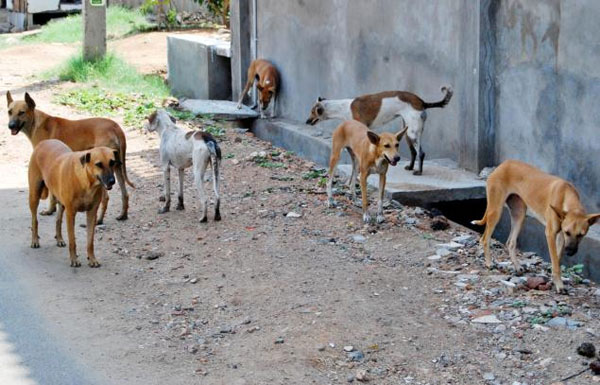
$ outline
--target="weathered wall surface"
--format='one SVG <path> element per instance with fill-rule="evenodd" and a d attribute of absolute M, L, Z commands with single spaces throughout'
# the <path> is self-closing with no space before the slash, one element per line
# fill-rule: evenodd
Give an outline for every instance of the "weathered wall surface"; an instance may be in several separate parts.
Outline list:
<path fill-rule="evenodd" d="M 478 5 L 468 0 L 415 1 L 411 0 L 334 0 L 330 1 L 314 0 L 257 0 L 258 25 L 258 56 L 272 61 L 281 72 L 282 84 L 278 107 L 280 116 L 300 121 L 306 120 L 311 106 L 318 95 L 329 98 L 345 98 L 386 90 L 411 90 L 429 102 L 442 99 L 441 86 L 452 85 L 455 90 L 454 98 L 444 110 L 430 110 L 425 130 L 424 148 L 429 157 L 445 157 L 458 160 L 462 142 L 475 140 L 471 136 L 462 134 L 460 130 L 474 128 L 477 117 L 473 112 L 476 94 L 477 73 L 474 69 L 478 55 Z M 331 128 L 339 122 L 324 125 Z M 399 129 L 396 121 L 394 129 Z"/>
<path fill-rule="evenodd" d="M 600 2 L 593 0 L 570 1 L 566 0 L 529 1 L 525 0 L 506 0 L 500 2 L 496 17 L 495 81 L 496 99 L 496 163 L 511 157 L 523 160 L 572 181 L 578 188 L 587 207 L 591 210 L 600 210 L 600 197 L 598 193 L 600 174 L 597 157 L 600 152 L 600 40 L 597 33 L 600 14 Z"/>

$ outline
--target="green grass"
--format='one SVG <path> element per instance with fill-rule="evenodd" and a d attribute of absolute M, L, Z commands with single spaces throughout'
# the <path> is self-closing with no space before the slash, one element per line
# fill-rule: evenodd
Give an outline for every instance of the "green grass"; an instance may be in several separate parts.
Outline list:
<path fill-rule="evenodd" d="M 53 20 L 41 28 L 41 32 L 37 34 L 23 38 L 25 42 L 71 43 L 82 41 L 83 36 L 82 15 L 78 14 L 62 18 Z M 107 8 L 107 38 L 112 39 L 119 38 L 130 34 L 149 29 L 152 26 L 139 11 L 129 9 L 117 6 L 112 6 Z"/>
<path fill-rule="evenodd" d="M 113 54 L 109 54 L 100 60 L 89 62 L 84 61 L 81 54 L 70 59 L 63 65 L 57 69 L 46 74 L 46 77 L 57 77 L 61 80 L 83 83 L 82 87 L 56 95 L 57 102 L 85 111 L 97 116 L 123 116 L 125 125 L 135 127 L 141 127 L 143 120 L 156 109 L 160 107 L 163 99 L 169 96 L 169 89 L 164 83 L 163 79 L 155 75 L 141 75 L 135 69 Z"/>

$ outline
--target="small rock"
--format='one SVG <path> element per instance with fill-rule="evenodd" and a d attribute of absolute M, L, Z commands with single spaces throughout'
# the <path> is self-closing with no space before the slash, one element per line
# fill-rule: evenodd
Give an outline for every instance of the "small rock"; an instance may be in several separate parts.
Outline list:
<path fill-rule="evenodd" d="M 347 376 L 347 381 L 348 383 L 352 383 L 354 381 L 355 377 L 355 376 L 351 374 Z"/>
<path fill-rule="evenodd" d="M 442 257 L 438 255 L 433 255 L 426 258 L 429 260 L 432 261 L 439 261 Z"/>
<path fill-rule="evenodd" d="M 343 349 L 346 352 L 352 352 L 354 349 L 354 347 L 349 345 L 348 346 L 344 346 Z"/>
<path fill-rule="evenodd" d="M 527 281 L 526 286 L 530 289 L 538 289 L 541 285 L 545 285 L 547 281 L 548 280 L 544 277 L 540 276 L 535 276 L 537 277 L 527 277 Z"/>
<path fill-rule="evenodd" d="M 149 252 L 145 257 L 145 259 L 150 260 L 155 260 L 165 255 L 164 254 L 163 252 L 157 252 L 151 251 L 153 252 Z"/>
<path fill-rule="evenodd" d="M 451 254 L 450 250 L 449 250 L 445 248 L 438 248 L 436 251 L 436 255 L 440 256 L 441 257 L 445 257 Z"/>
<path fill-rule="evenodd" d="M 357 243 L 365 243 L 367 240 L 367 238 L 362 235 L 358 234 L 356 234 L 352 236 L 353 241 Z"/>
<path fill-rule="evenodd" d="M 318 345 L 317 346 L 317 350 L 320 351 L 325 351 L 326 349 L 326 345 L 320 344 Z"/>
<path fill-rule="evenodd" d="M 439 244 L 436 246 L 439 247 L 447 249 L 451 251 L 455 251 L 463 247 L 463 244 L 455 242 L 449 242 L 451 243 Z"/>
<path fill-rule="evenodd" d="M 483 379 L 487 381 L 493 381 L 495 379 L 495 375 L 493 373 L 489 372 L 483 374 Z"/>
<path fill-rule="evenodd" d="M 471 321 L 472 323 L 491 324 L 498 324 L 502 322 L 494 315 L 484 315 L 486 316 L 482 316 L 472 319 Z"/>
<path fill-rule="evenodd" d="M 475 240 L 475 236 L 474 235 L 466 234 L 467 235 L 458 236 L 452 239 L 452 242 L 458 243 L 462 245 L 468 244 L 469 243 Z"/>
<path fill-rule="evenodd" d="M 300 218 L 301 216 L 302 215 L 295 212 L 288 212 L 286 215 L 286 217 L 291 218 Z"/>
<path fill-rule="evenodd" d="M 596 355 L 596 350 L 595 346 L 591 343 L 587 342 L 583 342 L 577 349 L 577 353 L 585 357 L 592 358 Z"/>
<path fill-rule="evenodd" d="M 594 293 L 594 296 L 600 296 L 600 288 L 598 289 L 596 289 Z"/>
<path fill-rule="evenodd" d="M 503 333 L 505 332 L 507 328 L 504 324 L 501 324 L 495 327 L 497 328 L 494 329 L 494 333 L 500 334 L 498 333 Z"/>
<path fill-rule="evenodd" d="M 415 225 L 417 222 L 416 218 L 408 217 L 404 219 L 404 223 L 408 225 Z"/>
<path fill-rule="evenodd" d="M 348 353 L 348 357 L 351 361 L 355 361 L 358 362 L 363 360 L 364 358 L 364 354 L 360 351 L 353 351 Z"/>
<path fill-rule="evenodd" d="M 192 284 L 194 284 L 198 282 L 198 279 L 197 278 L 193 278 L 188 281 Z"/>
<path fill-rule="evenodd" d="M 278 337 L 274 342 L 274 344 L 282 344 L 284 343 L 284 339 L 282 337 Z"/>
<path fill-rule="evenodd" d="M 358 381 L 362 382 L 366 382 L 368 381 L 367 372 L 365 369 L 362 369 L 357 371 L 356 376 L 355 376 Z"/>
<path fill-rule="evenodd" d="M 566 327 L 567 325 L 567 319 L 563 317 L 555 317 L 547 321 L 546 325 L 552 327 Z"/>

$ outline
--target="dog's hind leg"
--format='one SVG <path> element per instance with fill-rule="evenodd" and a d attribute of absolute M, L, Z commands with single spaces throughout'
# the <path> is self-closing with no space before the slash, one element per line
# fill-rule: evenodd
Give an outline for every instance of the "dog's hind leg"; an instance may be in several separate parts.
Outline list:
<path fill-rule="evenodd" d="M 170 195 L 170 168 L 169 164 L 167 164 L 163 166 L 164 188 L 165 203 L 163 207 L 158 210 L 159 215 L 160 214 L 168 212 L 170 209 L 170 204 L 171 200 Z"/>
<path fill-rule="evenodd" d="M 65 207 L 67 226 L 69 244 L 70 266 L 73 267 L 79 267 L 82 265 L 78 260 L 76 252 L 75 227 L 74 229 L 75 223 L 75 218 L 76 212 L 71 208 Z M 89 225 L 88 230 L 89 232 Z"/>
<path fill-rule="evenodd" d="M 215 156 L 215 160 L 211 160 L 212 164 L 213 176 L 213 188 L 215 196 L 215 208 L 214 221 L 221 221 L 220 208 L 220 197 L 219 190 L 220 192 L 219 181 L 219 161 Z"/>
<path fill-rule="evenodd" d="M 332 186 L 335 172 L 336 168 L 338 162 L 343 148 L 340 144 L 340 140 L 335 139 L 336 134 L 334 131 L 334 136 L 329 165 L 328 177 L 327 190 L 328 201 L 327 203 L 328 207 L 333 207 L 335 204 L 332 193 Z"/>
<path fill-rule="evenodd" d="M 184 187 L 184 174 L 185 170 L 181 167 L 178 171 L 179 186 L 178 203 L 176 207 L 176 210 L 183 210 L 184 208 L 184 195 L 183 191 Z"/>
<path fill-rule="evenodd" d="M 406 139 L 411 155 L 410 165 L 405 166 L 406 171 L 407 170 L 413 170 L 417 154 L 413 141 L 406 134 Z"/>
<path fill-rule="evenodd" d="M 64 210 L 64 206 L 62 204 L 58 203 L 58 208 L 56 221 L 55 236 L 56 241 L 58 247 L 65 247 L 66 245 L 62 235 L 62 222 Z"/>
<path fill-rule="evenodd" d="M 359 164 L 358 159 L 354 153 L 352 152 L 350 148 L 347 148 L 350 154 L 352 162 L 352 170 L 350 178 L 348 182 L 351 198 L 354 202 L 356 199 L 356 192 L 355 192 L 358 173 L 359 168 Z"/>
<path fill-rule="evenodd" d="M 507 247 L 516 272 L 519 275 L 523 273 L 523 269 L 518 260 L 516 254 L 517 240 L 523 224 L 526 215 L 527 207 L 524 201 L 517 195 L 512 194 L 506 201 L 510 211 L 511 221 L 511 230 L 507 242 Z"/>
<path fill-rule="evenodd" d="M 115 172 L 116 178 L 118 182 L 120 188 L 122 201 L 122 211 L 120 215 L 115 219 L 120 220 L 125 220 L 128 218 L 129 196 L 127 191 L 124 173 L 123 169 L 123 165 L 119 166 L 121 167 L 116 168 Z M 101 218 L 103 221 L 104 212 L 102 212 Z M 108 200 L 106 202 L 108 205 Z M 105 210 L 103 207 L 103 211 Z"/>
<path fill-rule="evenodd" d="M 193 163 L 194 177 L 195 183 L 199 194 L 201 209 L 200 207 L 201 215 L 200 222 L 202 223 L 207 222 L 207 195 L 204 188 L 204 175 L 210 159 L 208 152 L 205 147 L 204 149 L 194 149 L 193 156 Z"/>
<path fill-rule="evenodd" d="M 48 216 L 53 214 L 56 210 L 57 201 L 56 200 L 54 196 L 55 195 L 50 194 L 49 199 L 48 207 L 47 209 L 40 212 L 40 215 Z"/>
<path fill-rule="evenodd" d="M 32 233 L 31 248 L 38 248 L 40 247 L 39 243 L 38 226 L 37 212 L 42 189 L 44 188 L 43 185 L 44 182 L 40 180 L 33 180 L 32 176 L 30 171 L 29 194 L 29 205 L 32 219 L 31 220 L 31 229 Z"/>
<path fill-rule="evenodd" d="M 107 209 L 109 200 L 109 196 L 108 191 L 104 190 L 103 193 L 101 204 L 100 212 L 100 216 L 98 217 L 97 222 L 96 224 L 99 225 L 103 224 L 104 217 Z"/>
<path fill-rule="evenodd" d="M 493 267 L 491 254 L 489 245 L 491 237 L 497 224 L 501 217 L 504 202 L 506 198 L 501 188 L 488 181 L 487 192 L 487 206 L 485 214 L 486 226 L 485 230 L 481 238 L 481 242 L 484 250 L 485 260 L 485 265 L 489 270 Z"/>

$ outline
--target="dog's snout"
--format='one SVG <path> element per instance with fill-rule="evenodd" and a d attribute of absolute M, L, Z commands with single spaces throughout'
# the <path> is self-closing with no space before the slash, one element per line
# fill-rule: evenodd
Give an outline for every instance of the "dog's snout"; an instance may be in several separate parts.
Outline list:
<path fill-rule="evenodd" d="M 394 157 L 394 162 L 397 162 L 401 160 L 401 157 L 398 155 Z"/>
<path fill-rule="evenodd" d="M 566 253 L 568 256 L 572 256 L 576 254 L 578 250 L 578 247 L 576 246 L 567 246 L 565 249 Z"/>
<path fill-rule="evenodd" d="M 17 128 L 18 125 L 16 121 L 15 120 L 11 120 L 8 125 L 9 129 L 13 129 Z"/>

